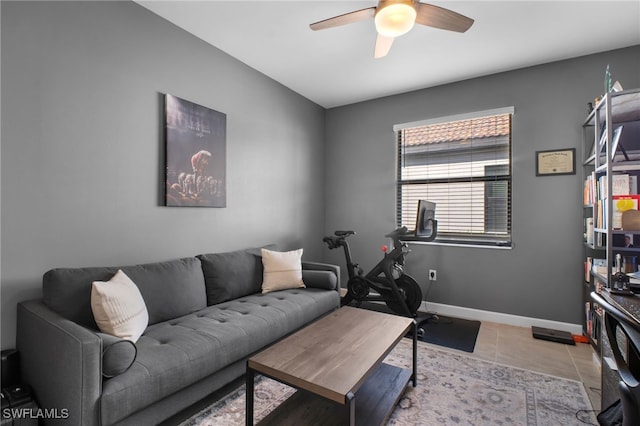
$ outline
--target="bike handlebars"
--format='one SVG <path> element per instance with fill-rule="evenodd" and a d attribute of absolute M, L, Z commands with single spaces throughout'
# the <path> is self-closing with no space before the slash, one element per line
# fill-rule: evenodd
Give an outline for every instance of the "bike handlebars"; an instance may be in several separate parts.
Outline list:
<path fill-rule="evenodd" d="M 407 227 L 403 226 L 398 228 L 386 235 L 385 236 L 385 237 L 390 238 L 394 238 L 404 236 L 408 236 L 412 234 L 409 232 Z"/>
<path fill-rule="evenodd" d="M 328 236 L 323 238 L 323 242 L 327 244 L 329 249 L 332 250 L 337 248 L 341 246 L 344 242 L 344 237 Z"/>
<path fill-rule="evenodd" d="M 337 230 L 334 232 L 334 236 L 327 236 L 323 238 L 323 242 L 327 243 L 329 249 L 335 249 L 344 245 L 345 243 L 345 238 L 356 233 L 355 231 L 351 230 Z"/>
<path fill-rule="evenodd" d="M 394 246 L 401 246 L 403 241 L 432 241 L 436 238 L 437 232 L 437 220 L 429 219 L 432 224 L 432 231 L 430 236 L 417 236 L 405 226 L 399 227 L 384 236 L 393 239 Z M 329 249 L 334 249 L 344 245 L 345 243 L 345 239 L 351 235 L 357 234 L 352 230 L 336 230 L 333 236 L 328 236 L 323 238 L 323 242 L 327 243 Z"/>

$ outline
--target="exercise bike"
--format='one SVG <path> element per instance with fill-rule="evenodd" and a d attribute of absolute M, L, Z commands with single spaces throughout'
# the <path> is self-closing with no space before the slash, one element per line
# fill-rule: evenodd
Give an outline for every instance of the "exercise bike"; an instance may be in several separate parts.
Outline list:
<path fill-rule="evenodd" d="M 390 251 L 383 245 L 384 258 L 366 274 L 358 264 L 353 262 L 349 245 L 347 238 L 356 233 L 352 230 L 341 230 L 335 231 L 333 236 L 328 236 L 323 238 L 329 249 L 343 248 L 346 260 L 348 274 L 347 291 L 340 301 L 343 306 L 354 302 L 359 306 L 366 301 L 384 301 L 392 311 L 403 316 L 415 318 L 422 301 L 422 291 L 417 282 L 403 271 L 405 257 L 409 252 L 408 245 L 405 241 L 412 240 L 429 241 L 435 239 L 435 229 L 431 236 L 426 238 L 416 237 L 403 226 L 384 236 L 393 240 L 393 247 Z M 432 220 L 434 228 L 437 222 Z"/>

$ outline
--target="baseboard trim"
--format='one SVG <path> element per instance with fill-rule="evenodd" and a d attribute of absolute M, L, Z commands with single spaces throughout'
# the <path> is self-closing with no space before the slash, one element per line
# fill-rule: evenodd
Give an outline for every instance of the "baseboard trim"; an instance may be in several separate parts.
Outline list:
<path fill-rule="evenodd" d="M 569 332 L 570 334 L 582 335 L 582 325 L 542 319 L 495 312 L 444 304 L 423 301 L 420 310 L 427 312 L 438 313 L 445 315 L 466 319 L 494 322 L 504 324 L 523 327 L 529 327 L 534 326 Z"/>

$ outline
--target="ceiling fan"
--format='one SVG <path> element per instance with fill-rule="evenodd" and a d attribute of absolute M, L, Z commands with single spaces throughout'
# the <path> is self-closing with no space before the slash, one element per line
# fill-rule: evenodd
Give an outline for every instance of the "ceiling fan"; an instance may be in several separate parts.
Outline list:
<path fill-rule="evenodd" d="M 409 32 L 413 27 L 415 23 L 441 29 L 459 32 L 466 32 L 474 22 L 474 20 L 450 10 L 415 0 L 379 0 L 377 7 L 371 7 L 344 14 L 310 24 L 310 28 L 315 31 L 353 23 L 370 18 L 374 18 L 376 29 L 378 33 L 374 53 L 374 58 L 380 58 L 387 55 L 395 38 Z"/>

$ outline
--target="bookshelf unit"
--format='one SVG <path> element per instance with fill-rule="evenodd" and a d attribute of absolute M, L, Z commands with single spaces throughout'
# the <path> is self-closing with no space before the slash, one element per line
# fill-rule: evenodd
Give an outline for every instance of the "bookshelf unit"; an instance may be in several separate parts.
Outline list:
<path fill-rule="evenodd" d="M 585 310 L 583 330 L 596 350 L 600 351 L 603 327 L 601 307 L 589 296 L 591 292 L 614 291 L 620 285 L 615 281 L 616 256 L 620 254 L 622 271 L 627 273 L 636 272 L 640 263 L 640 176 L 640 89 L 606 93 L 590 113 L 583 124 L 584 221 L 585 269 L 583 291 Z M 631 278 L 631 284 L 640 286 L 640 280 Z M 627 247 L 627 237 L 633 246 Z"/>

